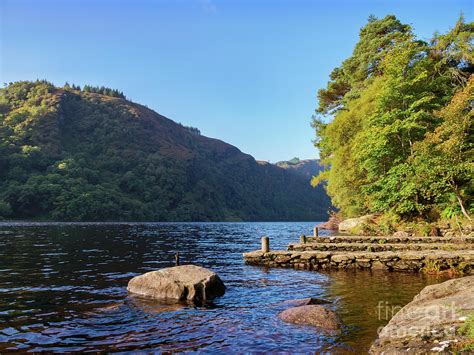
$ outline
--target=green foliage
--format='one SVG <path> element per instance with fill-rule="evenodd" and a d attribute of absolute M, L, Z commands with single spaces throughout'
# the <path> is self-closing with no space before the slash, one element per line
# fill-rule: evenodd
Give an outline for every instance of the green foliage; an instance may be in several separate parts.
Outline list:
<path fill-rule="evenodd" d="M 95 86 L 85 85 L 82 89 L 83 92 L 90 93 L 95 93 L 107 96 L 116 97 L 126 99 L 125 95 L 121 92 L 117 90 L 102 86 L 101 87 Z M 80 88 L 75 86 L 75 90 L 76 89 L 80 90 Z M 74 84 L 73 87 L 74 88 Z"/>
<path fill-rule="evenodd" d="M 457 333 L 465 338 L 455 344 L 454 348 L 452 349 L 456 354 L 461 353 L 472 353 L 474 350 L 474 313 L 470 313 L 467 318 L 462 325 L 458 328 Z"/>
<path fill-rule="evenodd" d="M 390 235 L 396 232 L 398 227 L 400 224 L 400 220 L 399 216 L 393 213 L 387 213 L 380 216 L 377 221 L 377 224 L 380 234 L 385 235 Z"/>
<path fill-rule="evenodd" d="M 380 75 L 384 72 L 381 64 L 388 51 L 395 46 L 410 39 L 412 35 L 410 26 L 401 24 L 399 20 L 393 15 L 389 15 L 382 19 L 378 19 L 371 16 L 367 25 L 360 30 L 360 39 L 354 49 L 352 56 L 345 60 L 340 67 L 335 68 L 330 75 L 330 80 L 326 89 L 322 89 L 318 92 L 319 106 L 316 112 L 325 114 L 337 111 L 347 107 L 348 100 L 357 97 L 360 89 L 363 89 L 372 78 Z"/>
<path fill-rule="evenodd" d="M 254 159 L 228 144 L 201 136 L 197 129 L 180 125 L 140 105 L 116 97 L 123 97 L 113 90 L 86 86 L 81 90 L 78 86 L 66 84 L 64 88 L 57 88 L 45 81 L 11 83 L 0 91 L 0 218 L 87 221 L 122 220 L 175 221 L 246 220 L 313 220 L 326 218 L 329 200 L 322 188 L 314 191 L 303 177 L 272 165 L 260 166 Z"/>
<path fill-rule="evenodd" d="M 403 25 L 392 15 L 380 20 L 372 17 L 363 29 L 352 56 L 333 72 L 324 97 L 319 95 L 318 115 L 312 119 L 316 134 L 315 145 L 320 151 L 323 163 L 329 168 L 313 179 L 313 186 L 327 180 L 327 190 L 334 204 L 346 216 L 350 217 L 368 213 L 388 213 L 404 218 L 423 218 L 428 220 L 462 214 L 469 219 L 473 206 L 474 146 L 472 120 L 472 98 L 474 85 L 472 55 L 473 24 L 466 24 L 462 17 L 448 34 L 435 36 L 430 44 L 417 40 L 408 25 Z M 330 100 L 327 92 L 333 91 L 336 82 L 349 83 L 350 89 L 341 91 Z M 336 113 L 329 124 L 321 114 Z M 387 230 L 393 229 L 393 225 L 387 225 Z"/>
<path fill-rule="evenodd" d="M 191 133 L 195 134 L 196 135 L 201 135 L 201 131 L 198 128 L 189 126 L 181 125 L 183 124 L 179 123 L 180 126 L 187 130 Z"/>
<path fill-rule="evenodd" d="M 422 269 L 423 272 L 429 274 L 436 274 L 440 272 L 441 271 L 441 267 L 439 261 L 437 260 L 435 260 L 427 259 Z"/>
<path fill-rule="evenodd" d="M 332 168 L 323 172 L 312 180 L 313 187 L 327 180 L 327 190 L 331 197 L 334 205 L 342 210 L 345 216 L 351 217 L 360 215 L 369 212 L 365 201 L 361 199 L 364 177 L 361 165 L 357 163 L 357 151 L 353 148 L 357 134 L 363 131 L 363 118 L 375 109 L 375 100 L 378 90 L 378 81 L 374 81 L 360 96 L 349 103 L 350 109 L 340 111 L 334 118 L 332 124 L 326 124 L 317 119 L 313 120 L 313 127 L 315 127 L 318 140 L 316 144 L 320 151 L 322 163 Z"/>
<path fill-rule="evenodd" d="M 300 159 L 297 157 L 295 157 L 291 159 L 288 162 L 288 164 L 292 165 L 300 163 Z"/>
<path fill-rule="evenodd" d="M 464 335 L 471 339 L 474 339 L 474 313 L 471 313 L 468 317 L 467 319 L 460 328 L 459 331 Z"/>
<path fill-rule="evenodd" d="M 12 212 L 10 204 L 8 202 L 1 200 L 0 201 L 0 216 L 6 217 L 10 215 Z"/>

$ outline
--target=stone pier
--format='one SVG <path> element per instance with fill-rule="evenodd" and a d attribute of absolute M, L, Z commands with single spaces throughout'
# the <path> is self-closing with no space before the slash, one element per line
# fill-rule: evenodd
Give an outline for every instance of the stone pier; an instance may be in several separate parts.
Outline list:
<path fill-rule="evenodd" d="M 330 269 L 375 269 L 391 271 L 419 271 L 436 272 L 446 270 L 452 270 L 466 275 L 474 273 L 474 237 L 457 238 L 435 237 L 373 237 L 351 236 L 335 236 L 331 237 L 300 237 L 300 243 L 289 244 L 287 251 L 257 251 L 244 253 L 244 259 L 247 264 L 275 267 L 288 267 L 311 270 Z"/>

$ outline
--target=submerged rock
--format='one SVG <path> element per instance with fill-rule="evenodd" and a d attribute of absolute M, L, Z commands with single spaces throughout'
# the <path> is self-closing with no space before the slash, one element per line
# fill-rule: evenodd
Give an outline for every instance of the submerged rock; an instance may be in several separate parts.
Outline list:
<path fill-rule="evenodd" d="M 379 333 L 379 337 L 371 347 L 370 352 L 374 354 L 388 354 L 406 352 L 415 354 L 431 352 L 450 351 L 452 346 L 463 341 L 462 337 L 458 330 L 467 318 L 474 310 L 474 276 L 468 276 L 425 287 L 413 300 L 399 311 Z"/>
<path fill-rule="evenodd" d="M 324 330 L 333 331 L 337 331 L 342 327 L 342 323 L 338 316 L 332 311 L 321 305 L 303 305 L 305 306 L 292 307 L 280 313 L 279 316 L 283 321 L 290 323 L 315 326 Z"/>
<path fill-rule="evenodd" d="M 324 299 L 309 297 L 308 298 L 289 300 L 285 301 L 284 303 L 288 304 L 294 307 L 302 306 L 307 305 L 314 305 L 329 304 L 332 302 Z"/>
<path fill-rule="evenodd" d="M 205 268 L 193 265 L 183 265 L 150 272 L 133 278 L 129 281 L 127 289 L 130 293 L 149 298 L 167 300 L 171 299 L 180 300 L 186 300 L 196 302 L 201 302 L 215 298 L 224 295 L 225 291 L 224 284 L 217 274 Z"/>

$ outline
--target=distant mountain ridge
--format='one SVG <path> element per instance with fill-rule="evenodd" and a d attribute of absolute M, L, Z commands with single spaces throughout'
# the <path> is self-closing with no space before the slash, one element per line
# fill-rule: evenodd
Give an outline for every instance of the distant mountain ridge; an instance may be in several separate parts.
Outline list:
<path fill-rule="evenodd" d="M 301 160 L 296 157 L 292 159 L 287 161 L 281 161 L 274 164 L 279 167 L 287 170 L 292 171 L 310 180 L 312 177 L 317 175 L 323 168 L 321 167 L 319 159 L 311 159 Z"/>
<path fill-rule="evenodd" d="M 253 157 L 222 141 L 202 136 L 197 128 L 185 127 L 143 106 L 126 100 L 120 92 L 114 96 L 68 87 L 59 88 L 45 81 L 13 83 L 0 90 L 0 218 L 13 219 L 100 221 L 114 220 L 159 221 L 236 221 L 321 220 L 326 218 L 330 202 L 323 188 L 312 188 L 306 178 L 278 166 L 258 164 Z M 100 88 L 101 92 L 117 92 L 106 88 Z"/>

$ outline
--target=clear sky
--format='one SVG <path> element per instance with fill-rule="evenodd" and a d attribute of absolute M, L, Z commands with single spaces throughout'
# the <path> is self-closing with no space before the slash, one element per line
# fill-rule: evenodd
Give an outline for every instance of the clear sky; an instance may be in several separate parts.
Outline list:
<path fill-rule="evenodd" d="M 380 17 L 394 13 L 402 22 L 411 24 L 421 39 L 428 39 L 436 30 L 443 32 L 452 27 L 462 11 L 469 22 L 473 20 L 473 0 L 418 1 L 414 0 L 310 1 L 286 0 L 259 1 L 175 0 L 171 1 L 119 0 L 0 0 L 0 83 L 22 80 L 46 79 L 61 86 L 65 83 L 104 85 L 121 90 L 132 100 L 143 104 L 176 121 L 199 128 L 204 135 L 221 139 L 252 155 L 257 159 L 274 161 L 290 159 L 295 156 L 302 158 L 314 158 L 318 155 L 311 142 L 314 135 L 309 122 L 316 106 L 316 90 L 325 86 L 330 70 L 351 54 L 360 29 L 371 13 Z"/>

